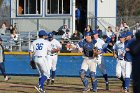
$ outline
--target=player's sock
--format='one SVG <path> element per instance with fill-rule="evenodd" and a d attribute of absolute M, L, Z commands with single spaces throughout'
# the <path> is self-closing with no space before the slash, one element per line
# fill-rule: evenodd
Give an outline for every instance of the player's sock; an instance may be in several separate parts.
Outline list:
<path fill-rule="evenodd" d="M 52 79 L 56 78 L 55 77 L 55 71 L 52 71 Z"/>
<path fill-rule="evenodd" d="M 44 83 L 47 78 L 46 76 L 41 76 L 39 83 L 40 88 L 44 90 Z"/>
<path fill-rule="evenodd" d="M 108 76 L 109 75 L 105 74 L 103 76 L 105 80 L 106 83 L 108 83 Z"/>
<path fill-rule="evenodd" d="M 82 78 L 84 79 L 81 79 L 83 83 L 86 88 L 88 87 L 88 81 L 86 77 Z"/>
<path fill-rule="evenodd" d="M 97 80 L 96 78 L 93 82 L 92 80 L 92 87 L 93 91 L 97 91 Z"/>
<path fill-rule="evenodd" d="M 125 78 L 125 89 L 128 89 L 129 87 L 130 82 L 130 78 Z"/>
<path fill-rule="evenodd" d="M 118 79 L 122 81 L 122 86 L 124 89 L 125 85 L 125 81 L 123 77 L 122 76 L 119 78 Z"/>

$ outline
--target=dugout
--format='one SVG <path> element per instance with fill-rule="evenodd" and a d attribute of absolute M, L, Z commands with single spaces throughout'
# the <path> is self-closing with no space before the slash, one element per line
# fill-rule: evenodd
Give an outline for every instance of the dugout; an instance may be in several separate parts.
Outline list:
<path fill-rule="evenodd" d="M 91 25 L 93 29 L 97 23 L 101 28 L 105 28 L 109 26 L 110 25 L 114 27 L 116 26 L 116 18 L 109 18 L 112 17 L 116 17 L 117 11 L 116 5 L 117 7 L 117 0 L 10 0 L 11 8 L 11 24 L 15 25 L 14 24 L 16 23 L 17 30 L 20 32 L 24 32 L 37 31 L 41 29 L 45 29 L 48 31 L 55 31 L 59 29 L 64 24 L 68 24 L 68 28 L 69 27 L 71 32 L 74 32 L 75 30 L 75 6 L 77 6 L 80 8 L 82 16 L 81 23 L 81 27 L 83 27 L 88 24 L 89 25 Z"/>

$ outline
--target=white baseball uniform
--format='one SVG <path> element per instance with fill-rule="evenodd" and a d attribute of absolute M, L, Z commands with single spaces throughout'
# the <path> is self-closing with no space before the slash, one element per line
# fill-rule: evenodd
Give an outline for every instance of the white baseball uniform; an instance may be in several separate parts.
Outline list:
<path fill-rule="evenodd" d="M 56 69 L 57 61 L 58 57 L 58 53 L 54 53 L 50 52 L 53 50 L 51 49 L 57 49 L 57 48 L 61 49 L 62 47 L 62 46 L 58 40 L 54 39 L 53 40 L 48 42 L 50 43 L 49 49 L 47 54 L 47 58 L 49 63 L 49 66 L 50 70 L 55 71 Z"/>
<path fill-rule="evenodd" d="M 103 53 L 99 54 L 97 60 L 97 64 L 100 70 L 103 75 L 106 74 L 106 71 L 103 58 L 102 54 Z M 95 40 L 97 41 L 96 44 L 97 47 L 99 51 L 100 49 L 102 52 L 103 46 L 105 43 L 102 39 L 99 38 Z"/>
<path fill-rule="evenodd" d="M 124 60 L 124 56 L 123 56 L 125 52 L 125 48 L 124 43 L 122 43 L 119 41 L 117 41 L 113 47 L 113 48 L 117 53 L 117 60 L 116 71 L 116 75 L 119 79 L 120 78 L 122 74 L 123 78 L 125 78 L 125 68 L 126 62 Z"/>
<path fill-rule="evenodd" d="M 29 50 L 34 53 L 34 55 L 35 59 L 34 59 L 37 69 L 39 72 L 40 77 L 43 75 L 47 76 L 45 77 L 50 77 L 50 72 L 47 60 L 46 60 L 48 49 L 49 51 L 49 46 L 50 46 L 48 41 L 43 39 L 44 38 L 40 38 L 34 41 L 33 42 L 31 45 L 30 49 Z"/>

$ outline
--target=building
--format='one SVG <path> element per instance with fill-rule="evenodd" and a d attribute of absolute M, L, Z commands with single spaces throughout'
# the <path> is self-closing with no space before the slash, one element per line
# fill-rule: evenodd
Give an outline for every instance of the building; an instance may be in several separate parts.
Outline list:
<path fill-rule="evenodd" d="M 37 31 L 40 29 L 45 29 L 48 31 L 58 30 L 63 24 L 67 24 L 71 31 L 72 32 L 76 31 L 75 30 L 75 8 L 76 6 L 80 9 L 81 13 L 81 28 L 84 29 L 84 28 L 87 24 L 92 25 L 93 29 L 94 28 L 96 24 L 104 28 L 110 25 L 115 27 L 116 25 L 116 9 L 117 11 L 116 4 L 117 4 L 116 0 L 12 0 L 10 1 L 11 5 L 11 24 L 15 24 L 16 22 L 16 26 L 19 32 L 20 31 L 24 31 L 28 32 L 33 31 Z M 108 18 L 111 17 L 113 18 Z"/>

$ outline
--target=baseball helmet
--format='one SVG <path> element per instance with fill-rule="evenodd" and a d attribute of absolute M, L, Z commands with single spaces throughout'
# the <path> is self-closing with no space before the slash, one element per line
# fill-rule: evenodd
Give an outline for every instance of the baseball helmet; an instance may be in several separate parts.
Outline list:
<path fill-rule="evenodd" d="M 48 34 L 48 38 L 53 38 L 53 33 L 51 32 L 49 33 Z"/>
<path fill-rule="evenodd" d="M 92 33 L 90 32 L 85 32 L 85 34 L 83 35 L 88 36 L 92 36 Z"/>
<path fill-rule="evenodd" d="M 93 35 L 98 34 L 98 31 L 96 30 L 91 31 L 93 32 Z"/>

